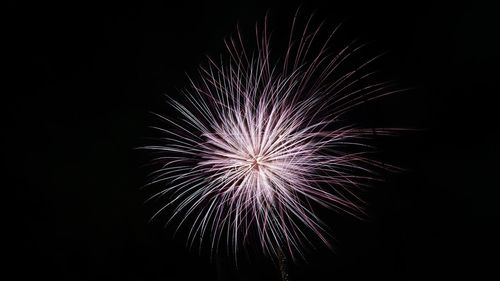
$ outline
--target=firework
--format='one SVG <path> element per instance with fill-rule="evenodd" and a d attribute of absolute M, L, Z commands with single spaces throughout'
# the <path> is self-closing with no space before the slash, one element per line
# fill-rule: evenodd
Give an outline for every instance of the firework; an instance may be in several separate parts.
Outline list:
<path fill-rule="evenodd" d="M 399 91 L 389 82 L 365 83 L 372 80 L 373 73 L 365 70 L 377 57 L 366 60 L 362 63 L 353 63 L 351 58 L 364 46 L 354 43 L 332 50 L 331 46 L 338 27 L 329 33 L 322 33 L 322 24 L 314 27 L 310 17 L 303 29 L 298 30 L 296 18 L 292 23 L 288 43 L 281 54 L 272 54 L 266 19 L 262 27 L 256 27 L 255 52 L 249 49 L 240 32 L 226 42 L 226 53 L 218 60 L 209 59 L 183 91 L 182 99 L 168 101 L 177 114 L 168 116 L 158 115 L 165 123 L 157 129 L 163 133 L 160 143 L 144 148 L 158 152 L 161 165 L 153 174 L 151 184 L 160 184 L 163 188 L 151 198 L 162 198 L 163 205 L 154 216 L 167 211 L 172 222 L 175 218 L 179 228 L 184 224 L 188 229 L 188 241 L 209 245 L 211 249 L 218 249 L 221 241 L 236 252 L 249 243 L 257 244 L 264 253 L 276 257 L 285 254 L 295 257 L 311 239 L 311 234 L 327 245 L 330 239 L 324 225 L 313 210 L 320 206 L 356 216 L 363 214 L 362 201 L 358 197 L 359 188 L 377 177 L 375 171 L 379 165 L 367 156 L 369 140 L 375 132 L 379 135 L 390 134 L 390 129 L 359 128 L 343 120 L 344 114 L 362 103 Z"/>

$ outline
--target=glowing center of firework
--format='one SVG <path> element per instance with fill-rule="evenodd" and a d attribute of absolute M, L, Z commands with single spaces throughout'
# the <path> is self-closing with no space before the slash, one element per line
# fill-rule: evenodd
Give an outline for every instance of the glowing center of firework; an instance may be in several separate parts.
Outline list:
<path fill-rule="evenodd" d="M 262 161 L 262 157 L 260 156 L 256 156 L 258 157 L 253 157 L 251 160 L 251 169 L 258 172 L 260 168 L 264 163 Z"/>

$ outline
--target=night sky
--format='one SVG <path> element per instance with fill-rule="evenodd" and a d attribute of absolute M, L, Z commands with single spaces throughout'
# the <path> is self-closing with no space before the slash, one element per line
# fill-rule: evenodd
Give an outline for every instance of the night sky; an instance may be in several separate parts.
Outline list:
<path fill-rule="evenodd" d="M 175 97 L 188 82 L 186 73 L 194 74 L 207 55 L 216 56 L 224 49 L 223 39 L 234 33 L 237 23 L 252 36 L 253 26 L 269 12 L 271 28 L 281 32 L 288 26 L 297 8 L 301 5 L 304 17 L 314 12 L 318 21 L 325 20 L 328 28 L 343 22 L 340 44 L 356 38 L 369 44 L 372 51 L 385 54 L 375 68 L 409 91 L 376 102 L 352 117 L 361 124 L 415 129 L 393 138 L 378 141 L 380 159 L 403 168 L 404 172 L 385 175 L 385 180 L 368 191 L 370 218 L 363 221 L 327 213 L 325 219 L 331 226 L 335 239 L 333 252 L 325 249 L 310 252 L 307 261 L 289 265 L 290 280 L 407 280 L 440 277 L 448 279 L 467 275 L 479 280 L 498 272 L 499 178 L 499 131 L 498 118 L 500 27 L 498 8 L 473 1 L 467 4 L 438 4 L 422 1 L 400 4 L 351 1 L 232 1 L 160 1 L 155 3 L 111 4 L 66 1 L 61 3 L 25 3 L 10 1 L 5 10 L 7 21 L 3 44 L 7 46 L 7 90 L 3 90 L 4 126 L 4 161 L 8 170 L 3 182 L 6 221 L 8 269 L 16 279 L 61 280 L 279 280 L 278 272 L 269 260 L 250 250 L 250 257 L 241 259 L 238 271 L 230 259 L 222 256 L 211 262 L 208 254 L 186 249 L 182 230 L 175 238 L 171 227 L 164 228 L 167 216 L 148 222 L 158 205 L 143 203 L 153 192 L 142 188 L 151 169 L 147 164 L 152 155 L 134 148 L 150 143 L 155 134 L 148 126 L 159 124 L 151 112 L 167 111 L 165 95 Z"/>

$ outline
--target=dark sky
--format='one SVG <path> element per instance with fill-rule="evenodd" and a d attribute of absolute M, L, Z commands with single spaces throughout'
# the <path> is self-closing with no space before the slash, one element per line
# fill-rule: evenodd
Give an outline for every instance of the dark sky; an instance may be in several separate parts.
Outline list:
<path fill-rule="evenodd" d="M 300 1 L 240 1 L 235 0 L 198 3 L 188 1 L 127 4 L 119 2 L 112 4 L 67 1 L 48 4 L 43 1 L 33 4 L 11 1 L 6 10 L 8 21 L 4 44 L 10 48 L 5 54 L 9 63 L 8 90 L 2 103 L 7 116 L 4 127 L 7 175 L 2 186 L 14 194 L 6 196 L 9 239 L 8 265 L 18 279 L 31 278 L 56 280 L 279 280 L 269 260 L 256 258 L 242 263 L 238 272 L 227 259 L 211 263 L 208 257 L 186 249 L 182 237 L 172 238 L 172 230 L 163 228 L 163 220 L 147 222 L 156 207 L 143 203 L 150 193 L 139 188 L 146 182 L 148 155 L 133 148 L 146 144 L 156 120 L 149 112 L 167 110 L 164 95 L 174 96 L 187 82 L 185 72 L 193 74 L 206 55 L 216 55 L 223 49 L 223 39 L 233 32 L 237 23 L 250 30 L 269 10 L 272 25 L 283 28 L 288 25 Z M 378 67 L 411 91 L 376 103 L 372 118 L 383 125 L 416 128 L 420 130 L 380 143 L 384 159 L 405 168 L 405 172 L 391 175 L 372 192 L 372 218 L 365 223 L 341 216 L 333 227 L 337 239 L 334 253 L 322 250 L 310 254 L 309 262 L 290 265 L 290 280 L 351 280 L 372 278 L 387 280 L 402 280 L 438 277 L 449 278 L 469 275 L 478 280 L 495 273 L 498 262 L 499 183 L 498 176 L 498 118 L 499 30 L 498 9 L 472 1 L 468 4 L 400 3 L 364 3 L 356 1 L 308 1 L 301 6 L 305 14 L 314 12 L 331 27 L 342 21 L 346 39 L 358 38 L 372 44 L 374 51 L 388 52 Z"/>

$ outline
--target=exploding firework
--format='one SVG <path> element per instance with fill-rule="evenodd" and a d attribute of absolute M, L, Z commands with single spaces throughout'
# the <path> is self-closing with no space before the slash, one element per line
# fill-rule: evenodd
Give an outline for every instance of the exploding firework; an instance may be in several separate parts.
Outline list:
<path fill-rule="evenodd" d="M 311 239 L 311 234 L 329 246 L 329 234 L 313 209 L 321 206 L 356 216 L 363 214 L 363 205 L 357 190 L 378 177 L 375 171 L 381 166 L 367 156 L 370 150 L 368 140 L 374 135 L 392 134 L 390 129 L 359 128 L 343 120 L 345 114 L 360 104 L 399 91 L 389 82 L 372 82 L 373 73 L 365 70 L 377 57 L 366 60 L 362 63 L 353 63 L 352 57 L 364 46 L 353 42 L 342 48 L 330 48 L 338 27 L 331 32 L 323 34 L 321 24 L 314 27 L 310 17 L 305 26 L 298 31 L 297 20 L 293 20 L 287 46 L 281 54 L 272 54 L 266 19 L 262 28 L 256 27 L 255 51 L 249 50 L 240 32 L 225 42 L 227 52 L 218 61 L 209 59 L 206 65 L 201 67 L 196 77 L 191 77 L 189 86 L 182 91 L 182 100 L 169 99 L 169 103 L 176 113 L 168 116 L 158 115 L 165 124 L 156 128 L 164 134 L 159 144 L 145 147 L 159 153 L 158 162 L 162 164 L 153 174 L 151 184 L 161 183 L 162 189 L 151 198 L 162 198 L 163 205 L 154 216 L 169 210 L 170 220 L 176 219 L 178 226 L 187 225 L 189 241 L 209 244 L 211 249 L 218 249 L 221 241 L 236 252 L 247 243 L 257 244 L 264 253 L 276 257 L 285 254 L 295 257 Z M 318 40 L 322 35 L 326 40 Z"/>

